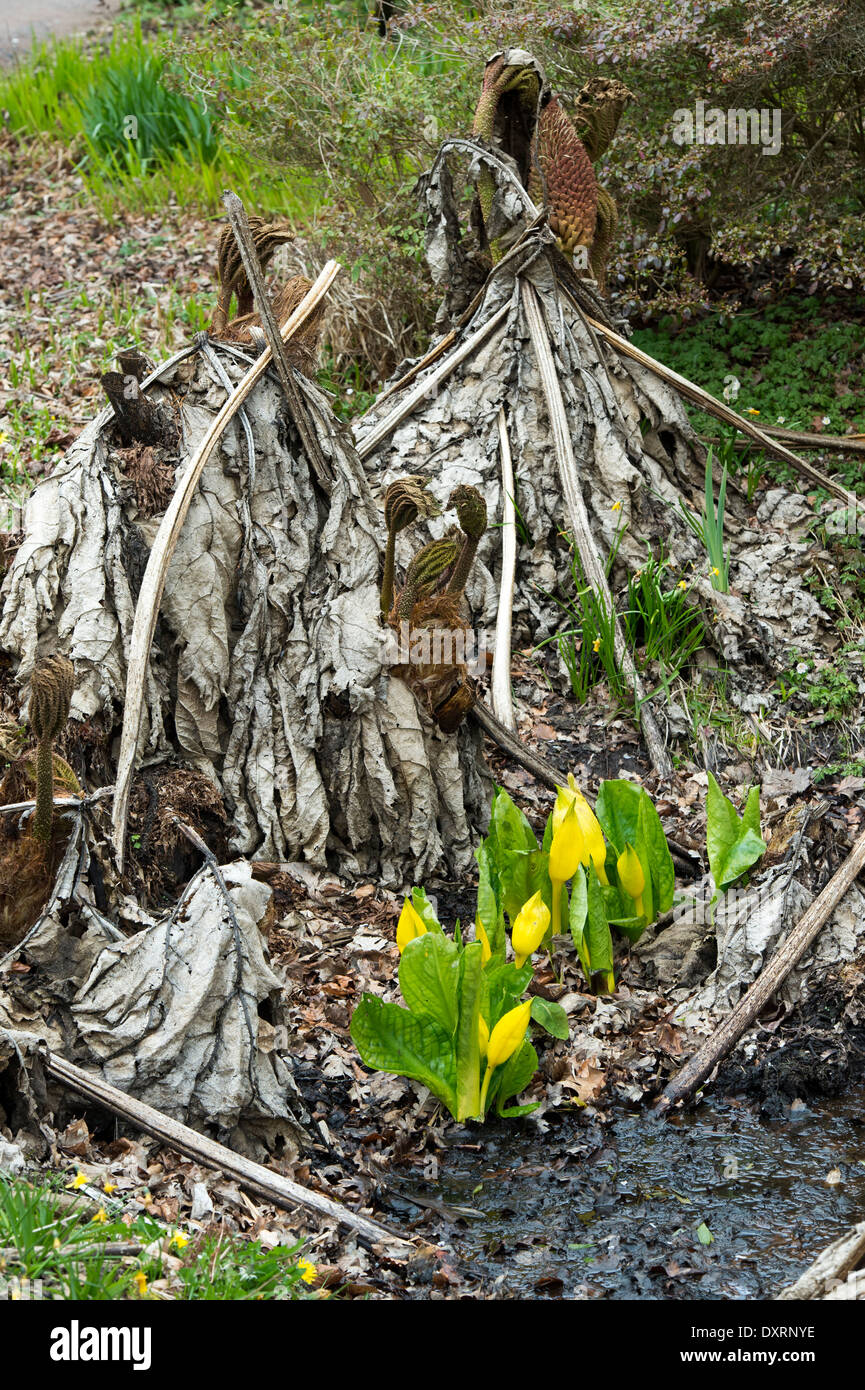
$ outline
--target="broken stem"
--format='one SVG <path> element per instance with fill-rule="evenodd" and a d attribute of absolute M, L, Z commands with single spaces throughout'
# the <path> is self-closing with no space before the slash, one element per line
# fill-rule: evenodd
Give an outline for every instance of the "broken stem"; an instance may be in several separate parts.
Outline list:
<path fill-rule="evenodd" d="M 675 1104 L 691 1097 L 719 1063 L 731 1052 L 738 1041 L 810 946 L 865 864 L 865 833 L 856 843 L 846 859 L 802 917 L 731 1014 L 722 1023 L 666 1087 L 658 1103 L 659 1112 L 665 1113 Z"/>
<path fill-rule="evenodd" d="M 491 695 L 493 711 L 503 726 L 512 733 L 516 728 L 511 679 L 511 658 L 513 599 L 516 559 L 516 524 L 513 465 L 504 407 L 500 407 L 498 418 L 503 500 L 502 541 L 502 566 L 495 636 L 495 646 L 491 682 Z"/>
<path fill-rule="evenodd" d="M 634 694 L 639 710 L 639 719 L 652 763 L 660 778 L 668 782 L 672 775 L 672 765 L 614 607 L 604 566 L 590 529 L 560 384 L 543 314 L 534 286 L 523 280 L 521 287 L 524 308 L 537 360 L 550 420 L 567 516 L 586 579 L 611 616 L 616 660 Z"/>

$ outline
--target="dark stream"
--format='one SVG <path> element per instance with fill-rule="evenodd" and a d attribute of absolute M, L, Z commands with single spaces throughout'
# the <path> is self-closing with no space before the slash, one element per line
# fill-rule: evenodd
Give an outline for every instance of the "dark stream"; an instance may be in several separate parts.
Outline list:
<path fill-rule="evenodd" d="M 551 1117 L 543 1134 L 531 1123 L 486 1125 L 481 1144 L 475 1131 L 456 1131 L 436 1182 L 417 1187 L 418 1193 L 468 1211 L 444 1236 L 461 1263 L 489 1288 L 518 1297 L 599 1297 L 625 1299 L 729 1299 L 768 1298 L 792 1281 L 833 1238 L 865 1215 L 865 1090 L 858 1088 L 847 1096 L 794 1110 L 787 1120 L 764 1121 L 747 1104 L 730 1101 L 705 1102 L 694 1112 L 660 1122 L 647 1113 L 622 1116 L 603 1128 L 583 1117 Z"/>

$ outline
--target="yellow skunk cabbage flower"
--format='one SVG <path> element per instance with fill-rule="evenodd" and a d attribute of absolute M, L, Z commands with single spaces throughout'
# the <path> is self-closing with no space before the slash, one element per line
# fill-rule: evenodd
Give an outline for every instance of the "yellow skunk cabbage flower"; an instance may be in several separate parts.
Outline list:
<path fill-rule="evenodd" d="M 492 953 L 488 937 L 478 915 L 475 925 L 476 940 L 480 942 L 482 946 L 482 964 L 485 965 L 491 959 Z"/>
<path fill-rule="evenodd" d="M 482 1015 L 478 1016 L 478 1026 L 479 1044 L 481 1059 L 486 1058 L 488 1052 L 490 1037 L 490 1033 L 488 1025 Z"/>
<path fill-rule="evenodd" d="M 568 786 L 557 788 L 557 796 L 553 814 L 553 826 L 554 832 L 561 824 L 570 806 L 573 806 L 578 819 L 585 843 L 584 852 L 581 861 L 586 868 L 593 863 L 600 882 L 605 886 L 609 883 L 605 870 L 606 847 L 601 826 L 585 797 L 578 787 L 572 773 L 568 773 Z"/>
<path fill-rule="evenodd" d="M 574 805 L 572 804 L 564 815 L 558 829 L 554 829 L 550 848 L 549 871 L 551 879 L 563 883 L 572 878 L 583 859 L 585 852 L 584 837 Z"/>
<path fill-rule="evenodd" d="M 401 955 L 409 941 L 426 933 L 428 929 L 408 898 L 406 898 L 400 916 L 397 929 L 396 940 Z"/>
<path fill-rule="evenodd" d="M 488 1041 L 486 1057 L 487 1065 L 480 1100 L 480 1112 L 481 1116 L 485 1113 L 486 1101 L 490 1080 L 494 1070 L 508 1060 L 521 1045 L 528 1027 L 531 1011 L 531 1000 L 527 1000 L 502 1016 L 493 1029 Z"/>
<path fill-rule="evenodd" d="M 553 892 L 552 932 L 559 935 L 561 928 L 561 890 L 564 883 L 573 877 L 586 852 L 584 838 L 573 802 L 561 819 L 558 829 L 554 828 L 549 857 L 549 871 Z"/>
<path fill-rule="evenodd" d="M 620 883 L 626 893 L 634 899 L 636 916 L 643 915 L 643 905 L 642 896 L 645 889 L 645 877 L 638 855 L 630 843 L 626 843 L 625 848 L 617 862 L 617 869 Z"/>
<path fill-rule="evenodd" d="M 529 957 L 539 948 L 550 925 L 550 912 L 543 900 L 539 890 L 523 905 L 513 923 L 511 937 L 517 968 L 521 968 L 525 961 Z"/>

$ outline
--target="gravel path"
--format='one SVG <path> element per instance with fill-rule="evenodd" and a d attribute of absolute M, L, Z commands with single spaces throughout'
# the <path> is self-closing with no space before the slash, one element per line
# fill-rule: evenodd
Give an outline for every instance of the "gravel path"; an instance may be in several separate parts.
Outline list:
<path fill-rule="evenodd" d="M 38 40 L 51 36 L 66 36 L 83 32 L 109 20 L 119 6 L 119 0 L 0 0 L 0 64 L 12 63 L 16 55 L 27 51 L 33 34 Z"/>

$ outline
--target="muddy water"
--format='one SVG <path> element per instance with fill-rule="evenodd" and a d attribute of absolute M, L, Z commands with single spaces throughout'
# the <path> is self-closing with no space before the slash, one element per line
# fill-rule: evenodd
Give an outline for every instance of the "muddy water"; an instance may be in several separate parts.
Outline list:
<path fill-rule="evenodd" d="M 533 1123 L 486 1125 L 483 1134 L 465 1128 L 454 1133 L 436 1180 L 415 1189 L 463 1213 L 442 1235 L 457 1256 L 492 1291 L 519 1297 L 699 1299 L 771 1298 L 780 1287 L 792 1281 L 828 1242 L 865 1215 L 865 1089 L 842 1098 L 794 1110 L 785 1121 L 763 1121 L 749 1106 L 731 1101 L 705 1102 L 694 1112 L 663 1122 L 645 1113 L 623 1116 L 602 1127 L 579 1116 L 550 1118 L 541 1134 Z"/>

